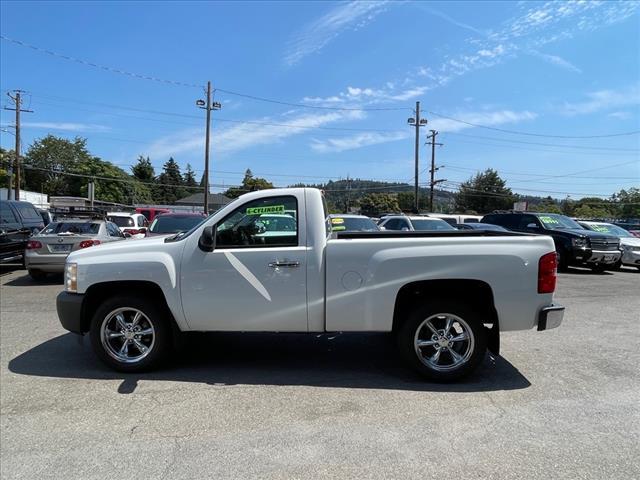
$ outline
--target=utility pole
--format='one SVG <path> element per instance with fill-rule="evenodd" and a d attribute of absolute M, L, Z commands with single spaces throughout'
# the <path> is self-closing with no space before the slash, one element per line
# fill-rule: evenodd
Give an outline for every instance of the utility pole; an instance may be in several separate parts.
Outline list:
<path fill-rule="evenodd" d="M 196 101 L 196 105 L 200 108 L 206 110 L 206 126 L 205 149 L 204 182 L 204 201 L 203 205 L 205 216 L 209 213 L 208 197 L 209 191 L 209 153 L 210 137 L 211 111 L 221 109 L 222 105 L 218 102 L 212 102 L 211 82 L 207 81 L 206 97 L 206 101 L 201 99 Z"/>
<path fill-rule="evenodd" d="M 420 119 L 420 102 L 416 101 L 415 118 L 409 118 L 407 123 L 411 126 L 415 126 L 415 175 L 414 198 L 414 210 L 416 214 L 419 213 L 419 184 L 418 186 L 419 178 L 419 128 L 422 126 L 427 124 L 427 119 Z"/>
<path fill-rule="evenodd" d="M 435 130 L 431 130 L 431 135 L 427 137 L 431 141 L 426 143 L 431 145 L 431 158 L 430 179 L 430 190 L 429 211 L 433 213 L 433 208 L 434 186 L 438 183 L 444 182 L 444 179 L 435 181 L 434 178 L 435 172 L 441 168 L 435 166 L 435 145 L 442 146 L 442 143 L 436 143 L 436 136 L 440 133 Z"/>
<path fill-rule="evenodd" d="M 10 94 L 12 93 L 7 93 L 8 97 L 14 102 L 15 108 L 4 107 L 5 110 L 16 111 L 15 130 L 15 156 L 14 169 L 15 173 L 14 196 L 15 201 L 20 199 L 20 186 L 21 182 L 20 173 L 20 148 L 21 144 L 20 135 L 21 131 L 20 122 L 20 113 L 23 112 L 32 113 L 32 110 L 21 109 L 21 101 L 22 103 L 21 94 L 24 92 L 20 90 L 14 90 L 15 97 Z"/>

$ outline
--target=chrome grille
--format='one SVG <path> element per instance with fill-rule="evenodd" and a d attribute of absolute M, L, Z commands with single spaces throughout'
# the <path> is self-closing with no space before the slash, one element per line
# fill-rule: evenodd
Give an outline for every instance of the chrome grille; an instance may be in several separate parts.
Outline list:
<path fill-rule="evenodd" d="M 591 248 L 595 250 L 610 251 L 619 250 L 619 240 L 615 238 L 602 238 L 604 239 L 596 238 L 590 238 Z"/>

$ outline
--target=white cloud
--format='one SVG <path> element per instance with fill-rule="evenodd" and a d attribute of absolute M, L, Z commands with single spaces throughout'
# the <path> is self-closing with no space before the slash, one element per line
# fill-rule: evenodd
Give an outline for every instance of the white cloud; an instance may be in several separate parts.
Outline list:
<path fill-rule="evenodd" d="M 22 122 L 23 127 L 54 130 L 78 132 L 103 132 L 110 131 L 111 127 L 102 125 L 92 124 L 61 122 Z"/>
<path fill-rule="evenodd" d="M 474 127 L 469 123 L 493 126 L 536 119 L 537 114 L 527 111 L 516 112 L 508 110 L 498 110 L 491 112 L 468 112 L 458 113 L 453 116 L 468 123 L 464 123 L 445 118 L 432 117 L 429 121 L 429 127 L 442 132 L 456 132 Z M 322 140 L 314 139 L 311 148 L 319 153 L 332 153 L 355 149 L 373 145 L 407 139 L 414 134 L 408 129 L 406 132 L 401 131 L 395 132 L 365 132 L 345 137 Z"/>
<path fill-rule="evenodd" d="M 535 56 L 542 59 L 547 62 L 573 72 L 576 73 L 582 73 L 582 70 L 560 56 L 548 54 L 544 54 L 535 50 L 532 50 L 531 53 Z"/>
<path fill-rule="evenodd" d="M 277 143 L 286 138 L 307 133 L 315 128 L 336 122 L 356 120 L 366 117 L 363 111 L 341 111 L 322 114 L 305 114 L 294 117 L 286 117 L 286 123 L 279 124 L 278 120 L 267 118 L 254 119 L 262 125 L 240 124 L 214 132 L 214 139 L 212 143 L 212 149 L 214 153 L 228 153 L 243 150 L 252 146 Z M 184 130 L 178 134 L 163 138 L 151 144 L 146 150 L 145 155 L 164 158 L 174 155 L 204 151 L 204 136 L 201 128 Z"/>
<path fill-rule="evenodd" d="M 625 120 L 629 119 L 633 116 L 630 112 L 622 111 L 617 111 L 615 112 L 609 113 L 607 116 L 611 118 L 615 118 L 621 120 Z"/>
<path fill-rule="evenodd" d="M 285 64 L 291 66 L 300 62 L 303 58 L 320 50 L 347 29 L 356 30 L 363 27 L 384 11 L 388 2 L 384 1 L 354 1 L 340 4 L 318 19 L 305 26 L 293 36 L 288 45 L 284 60 Z"/>
<path fill-rule="evenodd" d="M 491 112 L 486 111 L 476 112 L 459 112 L 450 116 L 468 123 L 462 123 L 451 119 L 434 117 L 429 120 L 429 127 L 439 131 L 443 133 L 448 132 L 457 132 L 467 129 L 474 128 L 471 124 L 475 124 L 487 126 L 496 126 L 524 121 L 533 120 L 538 117 L 536 113 L 528 111 L 515 112 L 510 110 L 499 110 Z"/>
<path fill-rule="evenodd" d="M 340 152 L 378 144 L 396 141 L 408 138 L 411 132 L 403 132 L 399 131 L 386 133 L 378 132 L 367 132 L 359 133 L 355 135 L 341 138 L 332 138 L 325 140 L 319 140 L 315 139 L 311 145 L 312 149 L 321 153 L 336 152 Z"/>
<path fill-rule="evenodd" d="M 594 113 L 599 111 L 608 110 L 640 105 L 640 86 L 636 85 L 626 89 L 618 91 L 610 90 L 603 90 L 592 92 L 586 94 L 587 99 L 581 102 L 577 102 L 573 103 L 565 102 L 561 109 L 561 113 L 569 116 Z"/>

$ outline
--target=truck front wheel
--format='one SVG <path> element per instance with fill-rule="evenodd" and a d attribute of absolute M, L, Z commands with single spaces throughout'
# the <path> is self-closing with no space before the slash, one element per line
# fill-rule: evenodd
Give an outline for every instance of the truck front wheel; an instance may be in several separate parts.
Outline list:
<path fill-rule="evenodd" d="M 124 295 L 108 298 L 98 307 L 92 319 L 90 330 L 90 335 L 92 347 L 99 358 L 110 367 L 116 370 L 124 372 L 137 372 L 149 370 L 158 366 L 165 358 L 171 346 L 171 329 L 165 312 L 153 302 L 145 298 Z"/>
<path fill-rule="evenodd" d="M 486 329 L 481 321 L 471 309 L 453 302 L 440 301 L 419 306 L 412 311 L 397 333 L 397 341 L 401 354 L 410 365 L 426 378 L 440 382 L 449 382 L 459 379 L 472 372 L 483 359 L 486 351 L 487 341 Z"/>

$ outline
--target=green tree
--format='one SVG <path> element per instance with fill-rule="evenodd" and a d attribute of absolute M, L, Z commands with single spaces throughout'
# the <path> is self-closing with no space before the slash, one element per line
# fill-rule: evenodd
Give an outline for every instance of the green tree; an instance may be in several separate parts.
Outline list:
<path fill-rule="evenodd" d="M 456 209 L 459 211 L 475 211 L 479 213 L 488 213 L 495 210 L 512 208 L 513 203 L 516 198 L 510 189 L 506 187 L 506 183 L 498 174 L 496 170 L 488 169 L 483 172 L 476 175 L 460 185 L 459 191 L 456 195 Z"/>
<path fill-rule="evenodd" d="M 51 195 L 78 195 L 80 186 L 86 180 L 68 174 L 76 172 L 80 165 L 90 162 L 93 158 L 86 148 L 86 139 L 76 137 L 73 141 L 50 135 L 46 137 L 36 140 L 29 148 L 25 156 L 25 162 L 30 168 L 25 168 L 25 189 L 36 191 L 43 191 Z"/>
<path fill-rule="evenodd" d="M 196 180 L 195 173 L 189 163 L 187 163 L 185 171 L 183 175 L 183 183 L 190 194 L 195 193 L 199 191 L 198 184 Z"/>
<path fill-rule="evenodd" d="M 147 182 L 151 183 L 155 181 L 155 177 L 156 177 L 154 168 L 150 161 L 149 157 L 144 158 L 141 154 L 137 159 L 137 163 L 132 167 L 132 173 L 134 177 L 142 182 Z"/>
<path fill-rule="evenodd" d="M 12 170 L 13 164 L 15 157 L 15 150 L 10 150 L 8 151 L 0 147 L 0 186 L 4 187 L 8 185 L 9 175 L 9 171 Z"/>
<path fill-rule="evenodd" d="M 414 211 L 415 201 L 415 193 L 412 191 L 406 191 L 397 193 L 398 205 L 402 211 Z M 427 210 L 429 205 L 427 195 L 422 194 L 421 195 L 419 191 L 419 210 Z"/>
<path fill-rule="evenodd" d="M 254 177 L 250 169 L 246 169 L 244 178 L 240 187 L 231 187 L 223 194 L 229 198 L 236 198 L 241 195 L 248 192 L 274 188 L 274 185 L 270 182 L 263 178 L 258 177 Z"/>
<path fill-rule="evenodd" d="M 165 204 L 173 204 L 175 201 L 188 195 L 188 191 L 183 187 L 184 183 L 179 166 L 171 156 L 163 167 L 163 171 L 158 177 L 158 193 L 156 196 L 156 201 Z"/>
<path fill-rule="evenodd" d="M 613 195 L 613 199 L 618 205 L 618 211 L 620 218 L 640 218 L 640 188 L 632 187 L 627 189 L 623 189 L 619 192 Z"/>
<path fill-rule="evenodd" d="M 361 212 L 366 215 L 375 215 L 383 213 L 391 213 L 400 211 L 397 194 L 387 193 L 369 193 L 360 198 L 360 204 Z"/>

